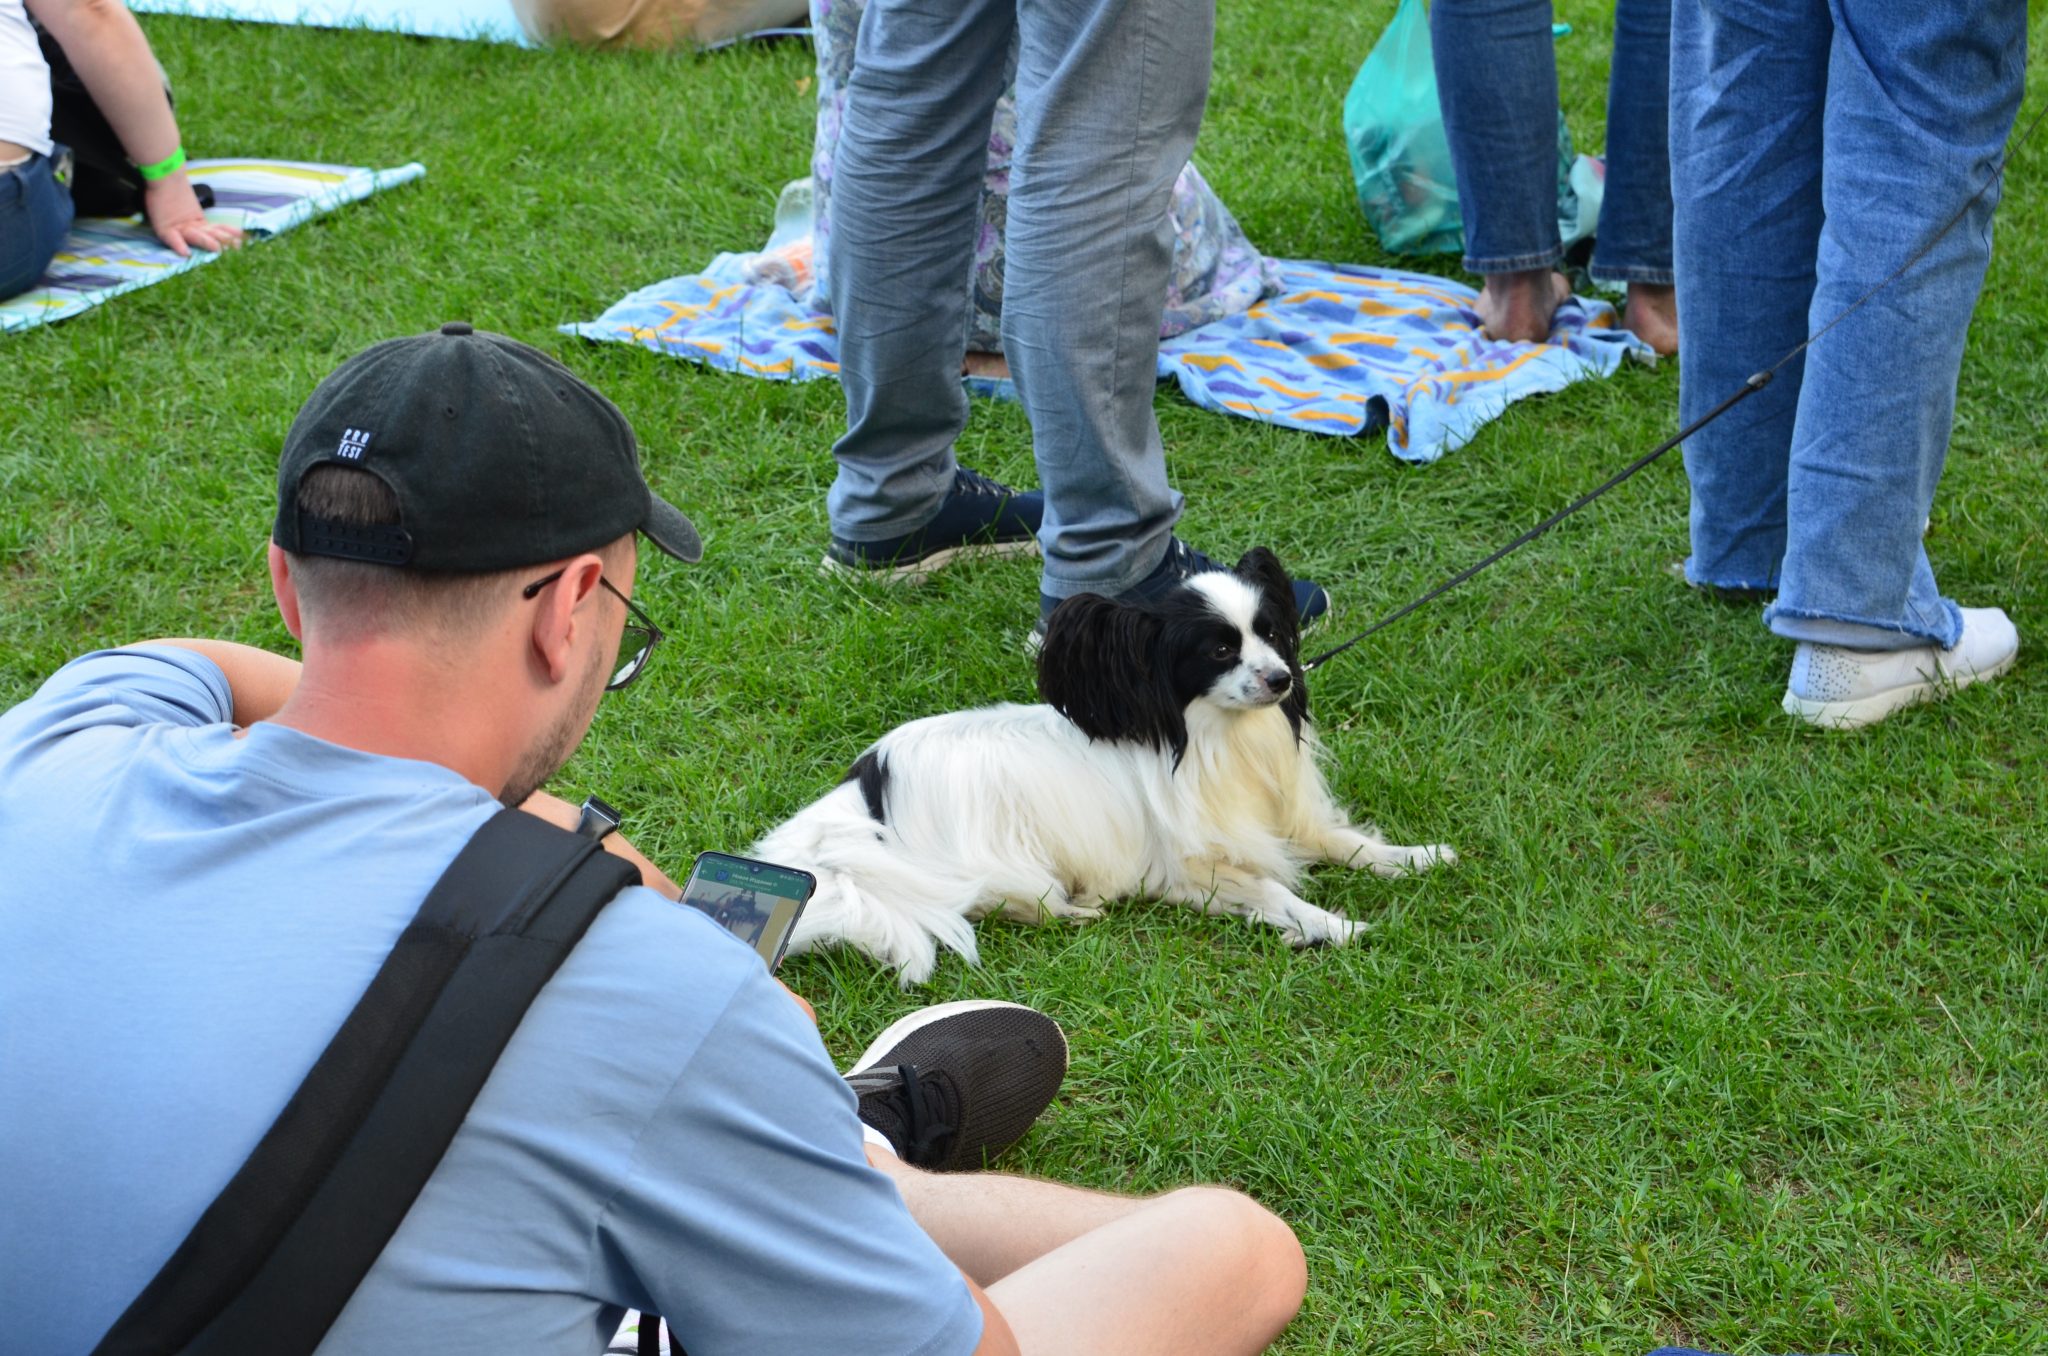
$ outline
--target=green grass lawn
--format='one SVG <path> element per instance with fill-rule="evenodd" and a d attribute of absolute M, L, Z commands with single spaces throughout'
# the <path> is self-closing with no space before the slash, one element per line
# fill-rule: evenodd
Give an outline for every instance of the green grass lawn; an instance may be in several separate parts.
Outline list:
<path fill-rule="evenodd" d="M 1675 455 L 1526 551 L 1318 674 L 1313 694 L 1339 795 L 1397 841 L 1454 843 L 1458 866 L 1411 882 L 1319 873 L 1309 897 L 1379 925 L 1361 946 L 1295 954 L 1259 927 L 1136 903 L 1083 930 L 984 924 L 980 970 L 951 960 L 915 995 L 853 953 L 798 958 L 785 977 L 815 1001 L 837 1055 L 912 1004 L 973 995 L 1032 1001 L 1066 1025 L 1076 1056 L 1068 1090 L 1016 1159 L 1023 1170 L 1132 1191 L 1212 1178 L 1244 1186 L 1296 1224 L 1311 1259 L 1311 1294 L 1282 1351 L 1639 1352 L 1666 1341 L 1744 1351 L 2015 1352 L 2048 1348 L 2048 988 L 2046 668 L 2034 651 L 2009 677 L 1851 738 L 1812 733 L 1777 711 L 1790 652 L 1746 609 L 1699 600 L 1666 572 L 1686 548 L 1684 479 Z M 1019 642 L 1034 613 L 1032 566 L 986 563 L 900 596 L 819 578 L 838 389 L 753 382 L 555 334 L 635 287 L 761 240 L 780 184 L 808 171 L 810 51 L 799 42 L 700 56 L 598 55 L 152 17 L 194 153 L 429 166 L 426 179 L 69 322 L 0 341 L 0 705 L 84 649 L 163 634 L 211 634 L 288 649 L 262 570 L 279 441 L 306 392 L 339 360 L 372 341 L 463 317 L 550 349 L 620 403 L 639 429 L 651 478 L 705 530 L 706 563 L 643 569 L 638 596 L 674 636 L 649 680 L 610 702 L 556 790 L 628 806 L 635 838 L 679 874 L 697 849 L 736 849 L 830 784 L 874 735 L 909 717 L 1033 693 Z M 1674 430 L 1677 372 L 1669 364 L 1524 403 L 1437 466 L 1404 467 L 1376 439 L 1328 439 L 1213 417 L 1163 392 L 1157 404 L 1190 540 L 1225 554 L 1262 542 L 1336 592 L 1336 638 L 1485 552 Z M 2009 609 L 2035 647 L 2047 638 L 2048 142 L 2036 142 L 2011 173 L 1928 547 L 1951 595 Z M 1273 254 L 1380 261 L 1352 200 L 1338 114 L 1351 74 L 1393 7 L 1227 0 L 1200 163 L 1256 242 Z M 1609 7 L 1574 0 L 1562 53 L 1566 109 L 1582 146 L 1601 145 Z M 978 404 L 962 456 L 990 473 L 1031 481 L 1028 426 L 1017 407 Z"/>

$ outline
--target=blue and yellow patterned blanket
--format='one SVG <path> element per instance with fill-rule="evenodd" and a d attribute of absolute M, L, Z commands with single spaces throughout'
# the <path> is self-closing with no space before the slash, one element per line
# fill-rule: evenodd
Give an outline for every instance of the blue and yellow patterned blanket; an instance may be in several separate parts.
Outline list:
<path fill-rule="evenodd" d="M 225 256 L 198 250 L 183 258 L 159 241 L 139 218 L 82 218 L 76 221 L 36 288 L 0 302 L 0 332 L 29 329 L 73 316 L 119 295 L 215 262 Z M 251 244 L 291 229 L 315 217 L 426 173 L 419 163 L 384 169 L 277 160 L 190 160 L 187 174 L 214 189 L 215 206 L 206 210 L 207 219 L 240 226 Z"/>
<path fill-rule="evenodd" d="M 1404 461 L 1429 462 L 1462 445 L 1512 401 L 1613 372 L 1628 355 L 1650 360 L 1649 348 L 1618 327 L 1615 309 L 1606 301 L 1575 297 L 1561 308 L 1549 343 L 1496 343 L 1478 333 L 1474 289 L 1441 278 L 1394 270 L 1279 260 L 1282 292 L 1238 313 L 1162 341 L 1158 372 L 1202 408 L 1312 432 L 1353 435 L 1384 429 L 1390 451 Z M 672 278 L 631 293 L 591 322 L 562 326 L 563 331 L 594 340 L 631 343 L 730 372 L 776 380 L 813 380 L 837 374 L 833 321 L 774 282 L 749 282 L 751 256 L 724 254 L 702 274 Z"/>

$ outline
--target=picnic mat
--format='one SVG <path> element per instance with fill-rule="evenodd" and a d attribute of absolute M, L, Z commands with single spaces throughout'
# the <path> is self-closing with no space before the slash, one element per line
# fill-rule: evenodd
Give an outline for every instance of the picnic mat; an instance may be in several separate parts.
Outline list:
<path fill-rule="evenodd" d="M 1478 333 L 1474 289 L 1422 273 L 1277 259 L 1283 290 L 1253 307 L 1162 341 L 1158 369 L 1196 405 L 1216 412 L 1318 433 L 1353 435 L 1382 430 L 1396 458 L 1427 463 L 1462 445 L 1512 401 L 1611 373 L 1631 354 L 1653 361 L 1650 348 L 1620 328 L 1614 307 L 1606 301 L 1576 296 L 1560 307 L 1550 343 L 1497 343 Z M 833 320 L 762 274 L 761 256 L 722 254 L 703 273 L 666 279 L 624 297 L 592 322 L 563 325 L 562 331 L 594 340 L 629 343 L 726 371 L 775 380 L 813 380 L 837 375 Z M 989 383 L 974 381 L 969 387 L 987 393 Z"/>
<path fill-rule="evenodd" d="M 239 21 L 390 32 L 421 36 L 509 43 L 532 47 L 541 44 L 524 27 L 512 0 L 131 0 L 129 8 L 142 12 Z M 700 43 L 708 48 L 724 47 L 746 39 L 809 36 L 808 27 L 758 27 L 757 6 L 738 9 L 743 31 L 736 36 Z M 801 24 L 802 0 L 792 0 L 780 17 Z M 693 26 L 697 32 L 707 32 L 701 17 Z M 707 22 L 717 28 L 716 17 Z"/>
<path fill-rule="evenodd" d="M 139 12 L 335 28 L 360 28 L 427 36 L 528 44 L 510 0 L 131 0 L 130 8 Z"/>
<path fill-rule="evenodd" d="M 226 256 L 195 250 L 185 259 L 161 243 L 139 217 L 78 219 L 35 289 L 0 303 L 0 332 L 26 329 L 68 318 L 124 292 L 145 287 Z M 187 170 L 192 180 L 212 186 L 216 205 L 205 213 L 210 220 L 239 225 L 249 236 L 245 246 L 280 233 L 345 204 L 424 175 L 425 167 L 417 163 L 384 170 L 290 161 L 217 159 L 188 161 Z"/>

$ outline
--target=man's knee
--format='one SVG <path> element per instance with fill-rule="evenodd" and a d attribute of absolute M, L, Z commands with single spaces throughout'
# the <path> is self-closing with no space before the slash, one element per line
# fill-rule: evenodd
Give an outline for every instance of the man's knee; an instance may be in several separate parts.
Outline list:
<path fill-rule="evenodd" d="M 1198 1185 L 1173 1192 L 1160 1200 L 1183 1214 L 1187 1229 L 1196 1230 L 1211 1243 L 1227 1274 L 1243 1278 L 1245 1303 L 1255 1305 L 1276 1334 L 1298 1311 L 1306 1294 L 1307 1276 L 1304 1252 L 1290 1225 L 1249 1196 L 1233 1189 Z"/>

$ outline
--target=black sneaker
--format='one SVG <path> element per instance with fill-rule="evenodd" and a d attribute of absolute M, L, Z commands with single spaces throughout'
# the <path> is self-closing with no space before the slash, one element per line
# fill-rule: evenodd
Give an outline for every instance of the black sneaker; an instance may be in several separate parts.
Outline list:
<path fill-rule="evenodd" d="M 933 519 L 913 533 L 884 541 L 854 542 L 834 537 L 822 563 L 823 569 L 896 583 L 915 583 L 956 560 L 973 556 L 1025 556 L 1038 554 L 1037 534 L 1044 514 L 1042 492 L 1021 492 L 965 467 L 957 467 L 954 482 Z"/>
<path fill-rule="evenodd" d="M 1118 597 L 1117 602 L 1142 603 L 1156 600 L 1193 575 L 1229 569 L 1175 537 L 1170 539 L 1167 553 L 1151 574 Z M 1291 584 L 1301 629 L 1305 631 L 1326 616 L 1330 607 L 1330 594 L 1321 586 L 1305 579 L 1293 579 Z M 1026 652 L 1035 655 L 1043 644 L 1047 619 L 1062 600 L 1040 594 L 1040 616 L 1026 639 Z"/>
<path fill-rule="evenodd" d="M 977 1170 L 1020 1139 L 1050 1103 L 1063 1081 L 1068 1059 L 1065 1036 L 1053 1018 L 1022 1005 L 997 1001 L 958 1001 L 920 1009 L 895 1022 L 878 1036 L 844 1076 L 859 1096 L 859 1119 L 884 1135 L 903 1162 L 934 1171 Z"/>

